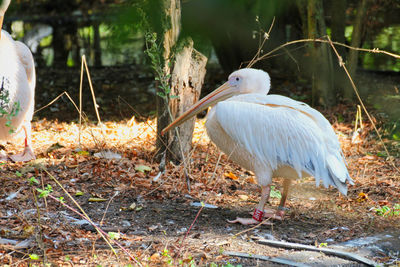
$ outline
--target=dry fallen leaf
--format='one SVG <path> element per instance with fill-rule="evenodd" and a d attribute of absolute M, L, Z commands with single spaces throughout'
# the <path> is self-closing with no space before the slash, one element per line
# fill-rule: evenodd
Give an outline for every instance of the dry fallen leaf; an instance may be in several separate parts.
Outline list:
<path fill-rule="evenodd" d="M 247 201 L 249 197 L 246 195 L 239 195 L 239 198 L 244 201 Z"/>
<path fill-rule="evenodd" d="M 363 202 L 367 200 L 368 200 L 368 195 L 362 192 L 361 191 L 358 195 L 357 199 L 355 199 L 359 202 Z"/>
<path fill-rule="evenodd" d="M 246 180 L 246 182 L 253 184 L 257 184 L 257 182 L 255 178 L 253 177 L 248 177 Z"/>
<path fill-rule="evenodd" d="M 238 180 L 238 177 L 234 174 L 231 172 L 227 173 L 224 173 L 225 177 L 229 178 L 233 180 Z"/>
<path fill-rule="evenodd" d="M 147 171 L 151 171 L 152 169 L 151 167 L 144 165 L 139 165 L 135 167 L 135 170 L 138 171 L 143 172 L 143 173 Z"/>
<path fill-rule="evenodd" d="M 157 252 L 155 253 L 150 257 L 151 261 L 159 261 L 160 259 L 160 254 Z"/>

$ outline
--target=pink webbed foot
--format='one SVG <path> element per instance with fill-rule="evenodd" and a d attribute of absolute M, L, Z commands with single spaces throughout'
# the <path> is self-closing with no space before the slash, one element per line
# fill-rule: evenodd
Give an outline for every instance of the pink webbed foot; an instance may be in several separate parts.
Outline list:
<path fill-rule="evenodd" d="M 283 209 L 279 209 L 278 207 L 278 210 L 268 209 L 266 209 L 265 208 L 263 217 L 265 218 L 269 218 L 282 221 L 284 220 L 285 210 Z"/>
<path fill-rule="evenodd" d="M 260 224 L 259 223 L 271 225 L 271 224 L 272 223 L 267 220 L 263 221 L 264 211 L 260 210 L 257 208 L 255 208 L 252 218 L 237 218 L 236 220 L 230 221 L 228 220 L 229 223 L 240 223 L 244 225 L 256 224 Z"/>
<path fill-rule="evenodd" d="M 0 151 L 0 162 L 4 162 L 9 161 L 9 159 L 7 155 L 4 151 Z"/>
<path fill-rule="evenodd" d="M 25 162 L 36 159 L 36 158 L 33 151 L 30 147 L 26 147 L 22 153 L 19 153 L 14 155 L 10 155 L 9 158 L 14 162 Z"/>
<path fill-rule="evenodd" d="M 278 210 L 266 208 L 264 208 L 264 211 L 263 218 L 269 218 L 277 220 L 284 220 L 284 217 L 286 208 L 278 208 Z M 252 214 L 251 212 L 250 214 Z"/>
<path fill-rule="evenodd" d="M 252 218 L 242 218 L 238 217 L 234 220 L 226 220 L 230 223 L 239 223 L 243 225 L 250 225 L 259 224 L 260 222 Z M 270 221 L 266 220 L 267 221 L 263 221 L 262 224 L 267 225 L 272 225 L 272 223 Z"/>

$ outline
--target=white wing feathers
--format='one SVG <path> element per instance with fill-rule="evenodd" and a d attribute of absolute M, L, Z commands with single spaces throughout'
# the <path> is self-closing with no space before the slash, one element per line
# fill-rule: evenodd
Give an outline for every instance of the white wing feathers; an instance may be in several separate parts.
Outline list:
<path fill-rule="evenodd" d="M 29 86 L 30 86 L 32 90 L 34 90 L 36 82 L 35 68 L 33 56 L 31 52 L 27 46 L 23 43 L 18 41 L 15 41 L 15 45 L 19 59 L 26 72 L 26 75 L 28 80 Z"/>
<path fill-rule="evenodd" d="M 217 119 L 228 135 L 264 164 L 274 170 L 283 165 L 289 165 L 301 176 L 302 171 L 312 174 L 316 178 L 317 187 L 321 180 L 326 188 L 330 185 L 337 187 L 341 193 L 346 194 L 347 190 L 346 180 L 352 183 L 341 154 L 340 144 L 330 124 L 321 113 L 305 104 L 280 95 L 270 95 L 248 94 L 233 97 L 225 101 L 220 102 L 215 106 Z"/>

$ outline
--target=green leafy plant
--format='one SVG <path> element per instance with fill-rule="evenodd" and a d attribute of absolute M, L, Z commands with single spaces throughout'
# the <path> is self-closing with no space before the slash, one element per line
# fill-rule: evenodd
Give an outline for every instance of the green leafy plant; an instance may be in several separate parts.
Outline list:
<path fill-rule="evenodd" d="M 10 101 L 9 94 L 9 90 L 7 90 L 7 87 L 9 87 L 9 81 L 4 76 L 0 86 L 0 118 L 6 117 L 6 121 L 5 126 L 9 127 L 10 128 L 9 133 L 13 133 L 16 131 L 15 130 L 12 125 L 12 118 L 17 116 L 20 110 L 20 105 L 19 101 L 11 104 Z"/>
<path fill-rule="evenodd" d="M 110 239 L 115 240 L 117 240 L 121 238 L 121 237 L 120 233 L 114 232 L 108 232 L 108 234 L 110 238 Z"/>
<path fill-rule="evenodd" d="M 53 190 L 51 185 L 48 185 L 44 188 L 46 189 L 42 189 L 36 188 L 36 189 L 40 194 L 39 193 L 39 198 L 43 198 L 48 196 Z"/>
<path fill-rule="evenodd" d="M 281 199 L 282 198 L 281 193 L 280 191 L 275 189 L 275 186 L 271 186 L 270 197 L 275 198 Z"/>
<path fill-rule="evenodd" d="M 387 216 L 396 216 L 400 215 L 400 204 L 396 204 L 391 208 L 386 205 L 375 209 L 376 214 L 380 216 L 386 217 Z"/>
<path fill-rule="evenodd" d="M 29 185 L 33 186 L 33 185 L 37 184 L 38 186 L 39 182 L 33 175 L 32 177 L 28 178 L 28 181 Z"/>
<path fill-rule="evenodd" d="M 168 249 L 164 249 L 162 252 L 161 256 L 162 254 L 162 256 L 167 258 L 167 263 L 170 265 L 174 264 L 173 263 L 173 259 L 171 255 L 170 256 L 169 251 Z"/>
<path fill-rule="evenodd" d="M 170 95 L 171 91 L 171 88 L 169 84 L 169 81 L 171 77 L 171 74 L 165 74 L 163 70 L 163 66 L 161 56 L 162 50 L 159 44 L 157 44 L 157 33 L 145 33 L 146 48 L 145 53 L 149 57 L 151 62 L 151 66 L 155 73 L 155 80 L 159 82 L 158 88 L 162 90 L 157 92 L 157 95 L 166 100 L 179 97 L 175 95 Z M 171 59 L 169 62 L 169 67 L 171 67 Z"/>
<path fill-rule="evenodd" d="M 36 254 L 30 254 L 29 256 L 31 260 L 39 260 L 40 259 L 38 255 Z"/>

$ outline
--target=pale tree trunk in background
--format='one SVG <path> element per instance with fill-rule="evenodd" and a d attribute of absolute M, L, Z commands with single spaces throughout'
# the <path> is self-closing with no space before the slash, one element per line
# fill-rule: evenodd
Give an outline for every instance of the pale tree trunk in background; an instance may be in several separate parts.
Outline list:
<path fill-rule="evenodd" d="M 186 42 L 184 47 L 179 51 L 175 57 L 174 69 L 172 73 L 171 82 L 171 94 L 179 96 L 179 98 L 170 99 L 170 109 L 174 119 L 178 117 L 191 107 L 194 103 L 198 101 L 203 83 L 206 72 L 206 68 L 207 58 L 199 52 L 193 48 L 193 42 L 190 40 Z M 191 148 L 195 119 L 194 117 L 177 128 L 170 137 L 169 143 L 171 144 L 170 149 L 172 159 L 178 158 L 179 162 L 182 158 L 182 152 L 185 158 L 188 155 Z"/>
<path fill-rule="evenodd" d="M 335 93 L 333 79 L 333 65 L 331 52 L 328 44 L 312 43 L 308 45 L 308 51 L 310 59 L 309 62 L 311 81 L 312 79 L 312 88 L 313 104 L 321 104 L 325 106 L 330 106 L 336 103 Z M 315 39 L 326 35 L 326 27 L 323 8 L 321 0 L 300 0 L 297 1 L 303 21 L 303 30 L 305 30 L 305 37 Z"/>
<path fill-rule="evenodd" d="M 180 22 L 181 8 L 179 0 L 161 0 L 162 8 L 164 9 L 162 21 L 163 47 L 163 73 L 167 76 L 171 75 L 171 67 L 172 63 L 170 61 L 172 48 L 177 42 L 180 30 Z M 161 131 L 171 122 L 170 115 L 168 111 L 168 99 L 162 98 L 156 95 L 157 117 L 157 122 L 156 157 L 159 161 L 161 156 L 165 155 L 170 132 L 161 137 Z M 157 87 L 157 92 L 163 93 L 159 87 Z"/>
<path fill-rule="evenodd" d="M 167 151 L 167 158 L 176 162 L 181 161 L 190 151 L 195 118 L 189 120 L 178 128 L 170 131 L 161 137 L 161 130 L 171 123 L 172 119 L 176 118 L 199 99 L 201 89 L 205 74 L 205 67 L 207 59 L 193 48 L 193 42 L 189 40 L 182 41 L 179 45 L 178 38 L 180 33 L 181 21 L 181 5 L 180 0 L 163 0 L 164 8 L 163 31 L 163 58 L 164 62 L 163 69 L 164 75 L 169 76 L 169 83 L 171 90 L 170 96 L 177 96 L 178 98 L 173 98 L 165 99 L 157 96 L 157 131 L 158 135 L 156 143 L 157 156 L 162 156 Z"/>
<path fill-rule="evenodd" d="M 353 24 L 353 28 L 351 46 L 354 47 L 361 47 L 361 41 L 363 34 L 364 27 L 363 26 L 369 0 L 361 0 L 358 5 L 357 10 L 357 14 L 355 20 Z M 358 64 L 358 51 L 351 48 L 348 55 L 347 67 L 352 78 L 356 72 Z M 352 87 L 349 82 L 345 88 L 344 95 L 345 98 L 350 100 L 354 98 L 354 92 Z"/>

